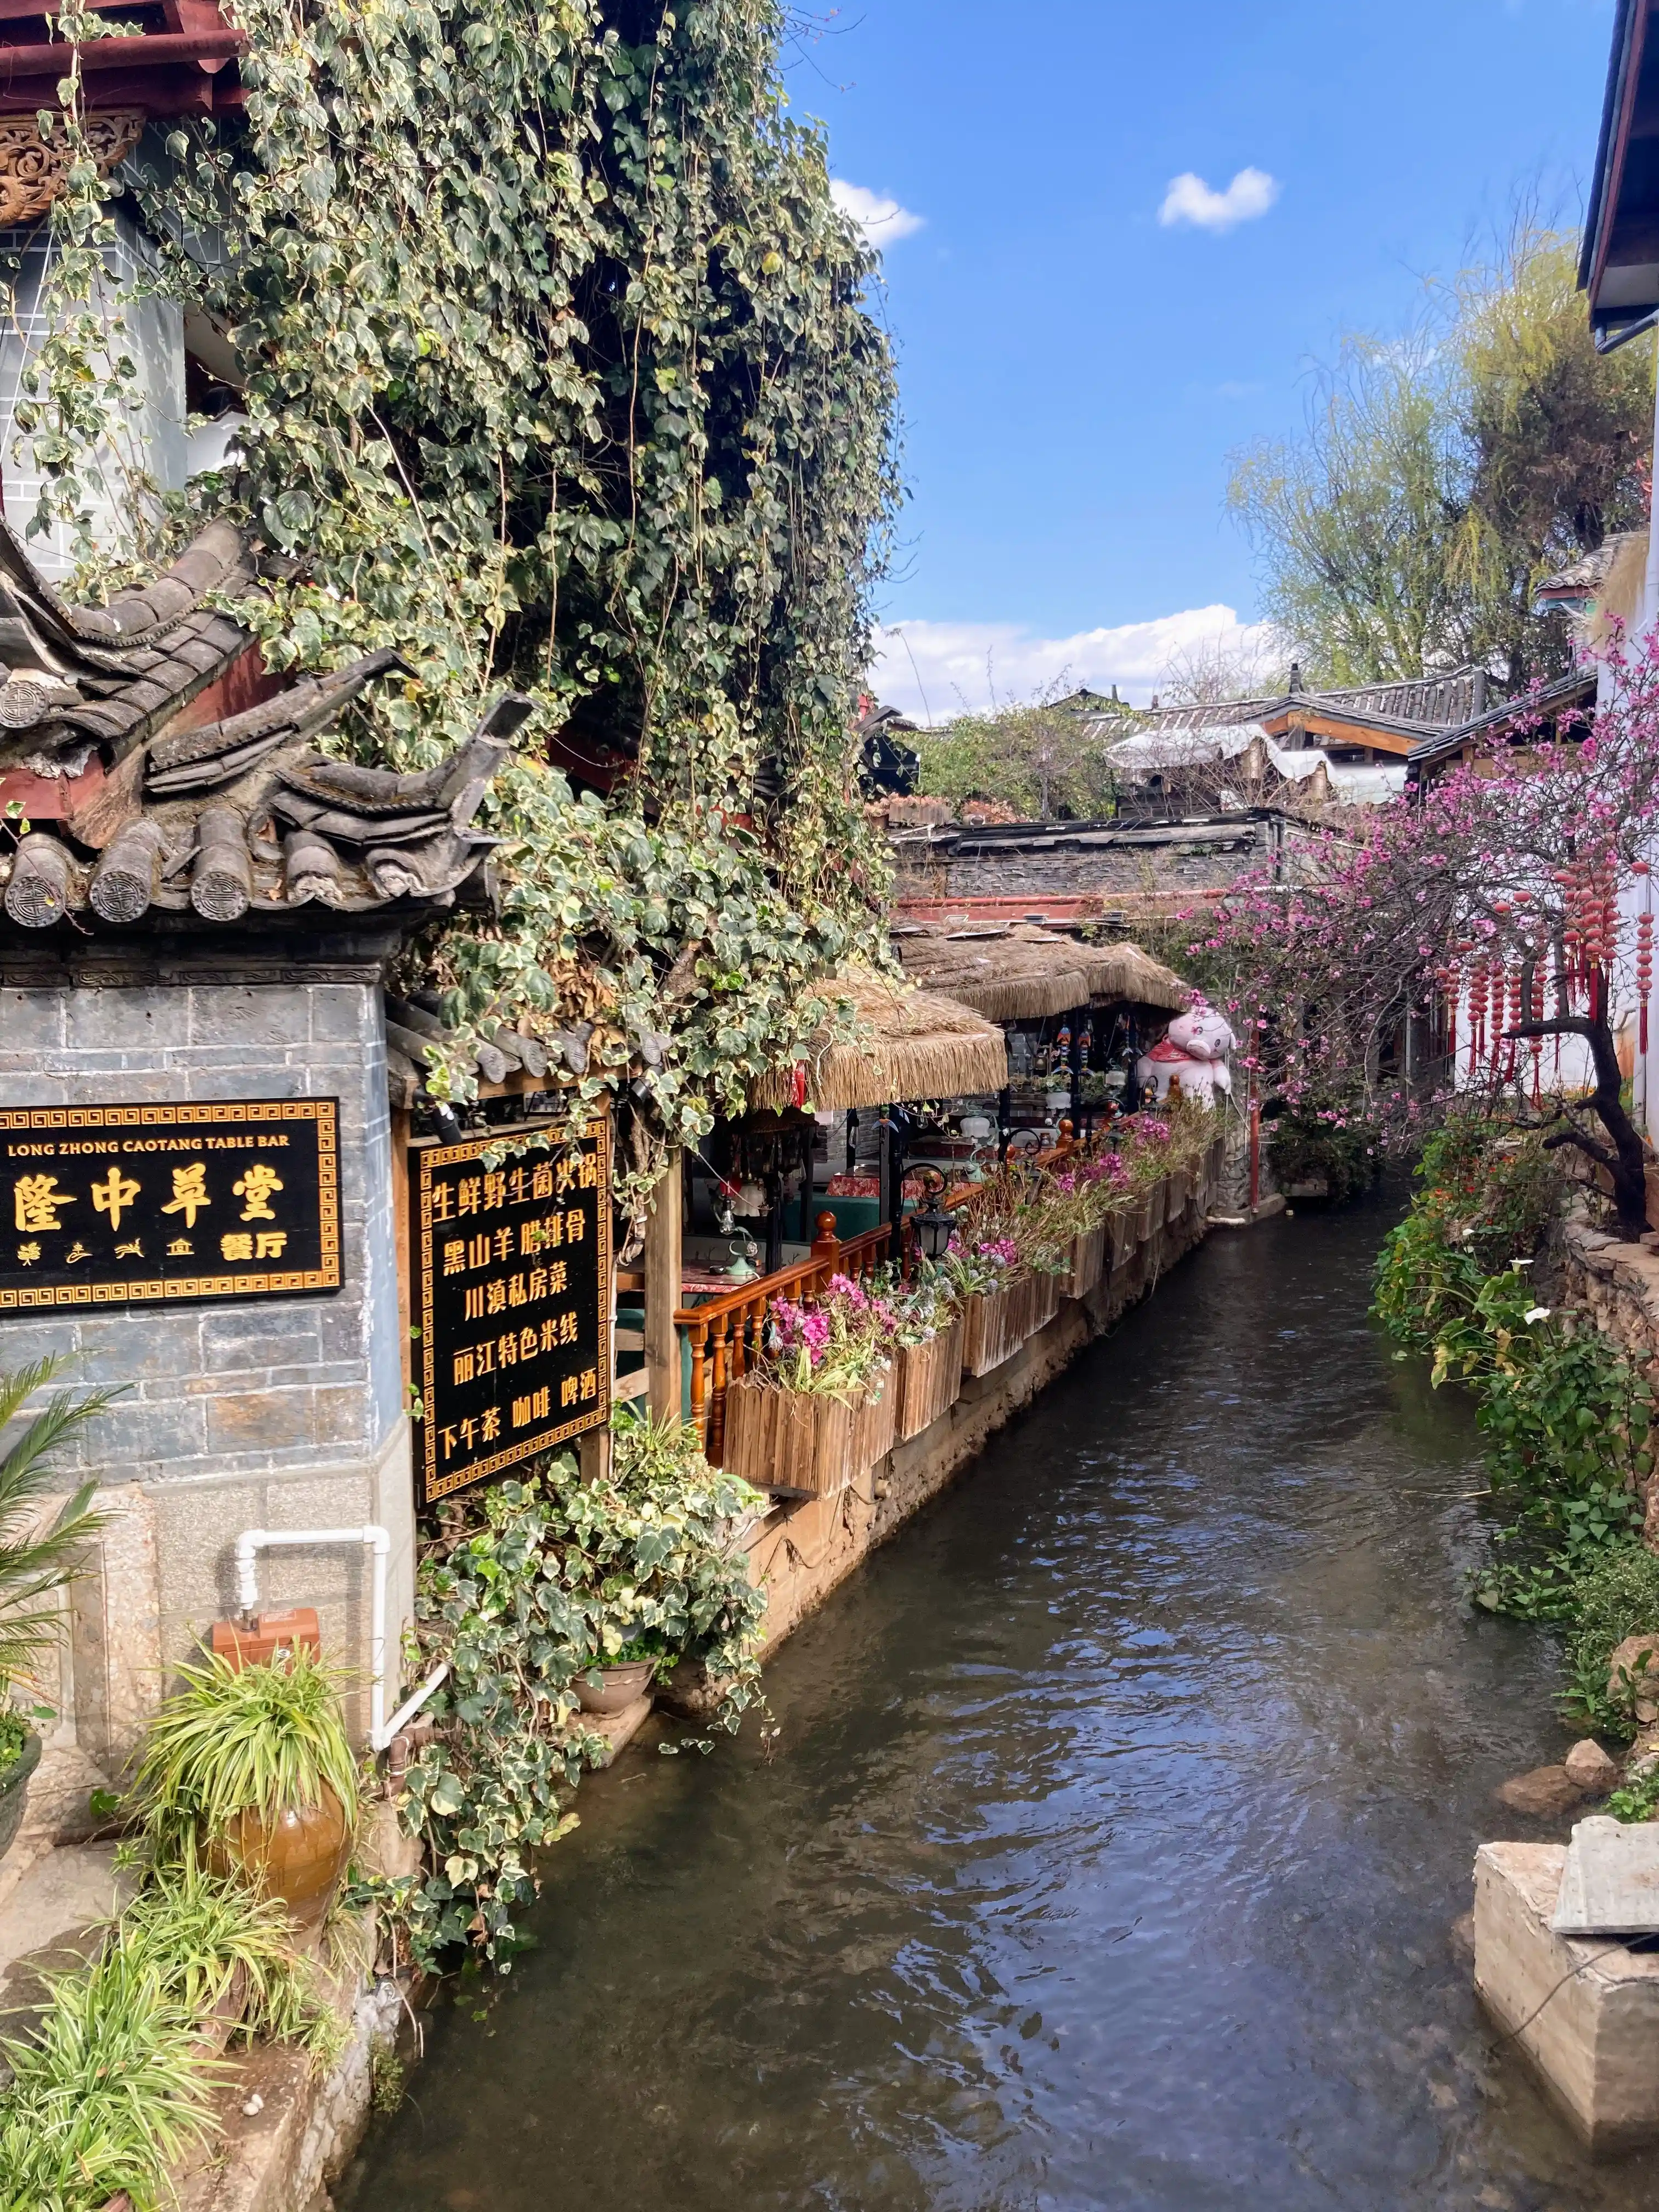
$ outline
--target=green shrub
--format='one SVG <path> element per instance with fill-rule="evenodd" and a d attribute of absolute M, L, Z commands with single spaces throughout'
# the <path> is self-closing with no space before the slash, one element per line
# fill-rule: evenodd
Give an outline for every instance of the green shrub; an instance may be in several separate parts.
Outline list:
<path fill-rule="evenodd" d="M 237 2032 L 248 2042 L 257 2036 L 304 2042 L 319 2057 L 331 2054 L 342 2033 L 335 2016 L 318 1998 L 313 1966 L 293 1954 L 293 1927 L 280 1901 L 258 1897 L 239 1881 L 213 1875 L 192 1859 L 179 1868 L 155 1872 L 115 1925 L 116 1938 L 132 1956 L 155 1967 L 167 1996 L 196 2021 L 213 2012 L 240 1972 L 245 1994 Z"/>
<path fill-rule="evenodd" d="M 5 1704 L 17 1683 L 27 1681 L 54 1651 L 64 1619 L 53 1597 L 81 1571 L 88 1540 L 103 1526 L 105 1516 L 93 1510 L 95 1481 L 83 1482 L 47 1522 L 41 1519 L 41 1506 L 52 1484 L 52 1455 L 118 1397 L 119 1387 L 92 1391 L 77 1401 L 66 1390 L 53 1394 L 0 1456 L 0 1706 Z M 51 1357 L 0 1376 L 0 1431 L 5 1431 L 27 1401 L 58 1376 L 64 1362 Z M 0 1743 L 0 1768 L 14 1763 L 22 1747 L 20 1735 L 9 1759 Z"/>
<path fill-rule="evenodd" d="M 1322 1180 L 1333 1201 L 1352 1198 L 1375 1181 L 1381 1167 L 1381 1149 L 1374 1129 L 1358 1116 L 1340 1109 L 1310 1108 L 1298 1113 L 1284 1112 L 1273 1124 L 1267 1146 L 1269 1162 L 1276 1182 L 1282 1188 Z"/>
<path fill-rule="evenodd" d="M 1573 1591 L 1573 1626 L 1567 1649 L 1572 1705 L 1597 1732 L 1626 1739 L 1635 1732 L 1628 1698 L 1608 1695 L 1607 1679 L 1612 1652 L 1630 1636 L 1659 1634 L 1659 1559 L 1637 1542 L 1627 1542 L 1613 1548 L 1579 1573 Z"/>
<path fill-rule="evenodd" d="M 1565 1182 L 1554 1157 L 1542 1150 L 1542 1139 L 1468 1109 L 1452 1112 L 1426 1146 L 1416 1173 L 1420 1185 L 1407 1218 L 1385 1239 L 1376 1269 L 1374 1310 L 1395 1339 L 1415 1349 L 1430 1352 L 1465 1328 L 1481 1282 L 1539 1253 L 1563 1202 Z"/>
<path fill-rule="evenodd" d="M 173 2202 L 167 2170 L 186 2152 L 208 2142 L 216 2130 L 210 2095 L 219 2066 L 204 2057 L 195 2038 L 196 2020 L 173 1992 L 153 1954 L 117 1942 L 84 1972 L 58 1978 L 33 2040 L 3 2044 L 14 2081 L 0 2101 L 0 2212 L 95 2212 L 124 2191 L 137 2212 L 156 2212 Z"/>

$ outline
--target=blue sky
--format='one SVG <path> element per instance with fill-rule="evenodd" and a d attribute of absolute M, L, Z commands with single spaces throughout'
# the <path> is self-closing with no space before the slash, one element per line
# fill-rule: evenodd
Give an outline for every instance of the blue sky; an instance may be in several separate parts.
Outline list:
<path fill-rule="evenodd" d="M 827 124 L 835 177 L 906 212 L 886 228 L 886 311 L 899 351 L 911 499 L 884 613 L 908 639 L 908 653 L 890 641 L 879 675 L 883 696 L 938 719 L 984 692 L 988 645 L 999 691 L 1018 696 L 1060 671 L 1147 697 L 1172 649 L 1255 614 L 1250 552 L 1224 511 L 1230 454 L 1250 440 L 1296 428 L 1310 368 L 1346 328 L 1395 330 L 1414 313 L 1425 277 L 1455 272 L 1521 189 L 1575 216 L 1591 165 L 1611 29 L 1613 0 L 850 0 L 789 58 L 791 103 Z M 1247 171 L 1226 210 L 1188 183 L 1176 204 L 1211 223 L 1158 219 L 1176 178 L 1221 195 Z"/>

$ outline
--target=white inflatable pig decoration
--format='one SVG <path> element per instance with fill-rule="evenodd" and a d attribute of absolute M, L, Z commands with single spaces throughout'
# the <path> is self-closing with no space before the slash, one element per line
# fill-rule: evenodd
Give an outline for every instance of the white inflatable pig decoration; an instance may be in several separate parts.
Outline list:
<path fill-rule="evenodd" d="M 1213 1105 L 1217 1091 L 1230 1095 L 1232 1078 L 1225 1059 L 1237 1042 L 1224 1018 L 1199 998 L 1187 1012 L 1170 1024 L 1166 1037 L 1138 1063 L 1137 1074 L 1143 1089 L 1152 1093 L 1159 1104 L 1165 1101 L 1176 1084 L 1183 1097 L 1197 1099 L 1207 1108 Z"/>

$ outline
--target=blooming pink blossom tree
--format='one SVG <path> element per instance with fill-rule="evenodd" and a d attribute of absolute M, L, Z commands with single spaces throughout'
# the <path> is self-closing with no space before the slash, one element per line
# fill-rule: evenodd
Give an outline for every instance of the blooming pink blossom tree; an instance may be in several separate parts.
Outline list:
<path fill-rule="evenodd" d="M 1296 860 L 1290 881 L 1261 870 L 1234 886 L 1203 945 L 1227 980 L 1228 1010 L 1245 1042 L 1243 1064 L 1262 1093 L 1300 1112 L 1381 1123 L 1386 1136 L 1406 1133 L 1454 1087 L 1505 1093 L 1521 1118 L 1550 1126 L 1549 1146 L 1574 1148 L 1607 1172 L 1622 1233 L 1633 1238 L 1645 1228 L 1645 1147 L 1624 1105 L 1613 1026 L 1614 1005 L 1638 1002 L 1645 1033 L 1653 932 L 1649 867 L 1659 828 L 1659 648 L 1650 638 L 1640 649 L 1612 648 L 1598 708 L 1553 732 L 1534 708 L 1484 756 L 1451 769 L 1419 795 L 1376 811 L 1362 831 L 1328 830 Z M 1594 1068 L 1594 1086 L 1575 1097 L 1556 1078 L 1562 1037 L 1583 1039 Z M 1435 1046 L 1411 1066 L 1407 1035 Z"/>

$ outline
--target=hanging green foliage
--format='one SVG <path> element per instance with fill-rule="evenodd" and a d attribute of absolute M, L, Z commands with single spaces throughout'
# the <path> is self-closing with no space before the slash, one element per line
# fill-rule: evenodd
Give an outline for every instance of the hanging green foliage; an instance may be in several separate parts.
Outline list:
<path fill-rule="evenodd" d="M 138 197 L 162 252 L 155 283 L 228 329 L 247 375 L 244 465 L 195 483 L 188 504 L 230 514 L 290 568 L 246 616 L 274 668 L 326 668 L 380 645 L 398 647 L 412 672 L 362 708 L 345 737 L 365 757 L 422 767 L 453 746 L 504 684 L 531 693 L 540 711 L 494 796 L 501 920 L 456 921 L 424 950 L 459 1020 L 532 1015 L 592 1021 L 589 1093 L 626 1073 L 650 1109 L 651 1133 L 695 1136 L 759 1068 L 795 1056 L 825 1008 L 810 984 L 878 942 L 886 872 L 857 801 L 848 708 L 868 651 L 869 598 L 896 494 L 891 356 L 865 301 L 877 264 L 830 198 L 822 137 L 788 117 L 777 76 L 777 0 L 244 0 L 246 125 L 180 125 Z M 88 313 L 39 365 L 33 422 L 53 514 L 84 513 L 85 455 L 119 416 L 125 390 L 100 348 L 112 322 L 97 275 L 100 185 L 84 161 L 52 221 Z M 617 771 L 609 798 L 577 800 L 542 750 L 556 731 Z M 64 130 L 80 129 L 75 83 L 66 79 Z"/>

